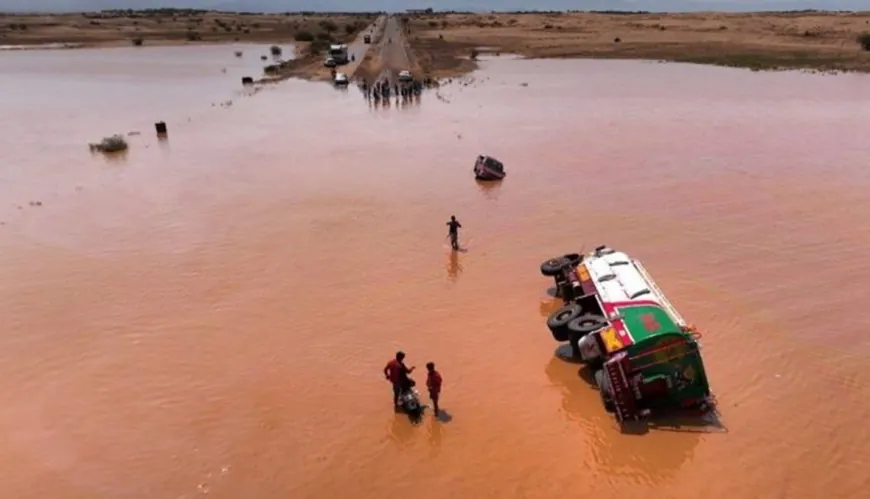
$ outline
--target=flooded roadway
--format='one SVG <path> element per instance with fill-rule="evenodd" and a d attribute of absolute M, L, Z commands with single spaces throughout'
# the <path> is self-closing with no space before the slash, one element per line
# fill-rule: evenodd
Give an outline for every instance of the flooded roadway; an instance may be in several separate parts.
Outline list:
<path fill-rule="evenodd" d="M 855 215 L 868 212 L 865 136 L 870 119 L 866 77 L 755 73 L 718 68 L 607 61 L 501 61 L 489 63 L 473 85 L 442 87 L 447 101 L 428 100 L 408 114 L 374 112 L 326 86 L 293 81 L 267 88 L 252 99 L 232 94 L 239 78 L 218 72 L 224 56 L 205 50 L 188 63 L 184 52 L 162 53 L 152 61 L 115 69 L 88 51 L 43 53 L 40 63 L 0 57 L 3 116 L 0 225 L 0 356 L 0 497 L 52 498 L 298 498 L 411 496 L 420 498 L 659 497 L 860 497 L 868 486 L 870 317 L 860 312 L 870 231 Z M 601 243 L 623 248 L 641 258 L 674 304 L 704 332 L 705 359 L 726 430 L 702 434 L 695 426 L 623 436 L 575 367 L 553 359 L 554 345 L 542 318 L 553 306 L 537 266 L 544 257 Z M 453 417 L 447 424 L 427 418 L 417 427 L 392 411 L 380 368 L 399 347 L 418 368 L 433 359 L 446 379 L 441 404 Z M 126 158 L 114 162 L 90 156 L 85 144 L 115 131 L 140 130 Z M 505 162 L 509 177 L 498 187 L 475 185 L 470 168 L 478 153 L 494 154 Z M 453 213 L 462 221 L 465 253 L 448 252 L 444 222 Z M 170 141 L 159 144 L 151 132 L 154 120 L 169 124 Z M 64 60 L 69 71 L 49 72 Z M 209 104 L 231 98 L 230 108 Z"/>

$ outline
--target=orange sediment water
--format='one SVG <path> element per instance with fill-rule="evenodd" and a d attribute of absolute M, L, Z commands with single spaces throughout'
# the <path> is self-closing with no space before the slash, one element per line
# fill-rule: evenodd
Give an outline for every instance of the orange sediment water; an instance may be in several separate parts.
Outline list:
<path fill-rule="evenodd" d="M 859 497 L 868 486 L 870 317 L 862 310 L 868 268 L 866 129 L 870 122 L 866 77 L 752 73 L 718 68 L 605 61 L 488 61 L 472 85 L 441 88 L 450 104 L 426 94 L 420 107 L 370 110 L 355 89 L 340 93 L 325 85 L 289 81 L 248 97 L 234 93 L 240 86 L 232 49 L 159 48 L 154 59 L 114 70 L 91 51 L 20 53 L 0 56 L 4 164 L 0 170 L 0 357 L 0 497 L 57 497 L 376 498 L 402 494 L 421 498 L 662 497 Z M 704 333 L 704 360 L 721 409 L 721 430 L 687 425 L 622 435 L 577 367 L 557 359 L 543 318 L 555 306 L 537 266 L 547 257 L 600 244 L 618 247 L 641 259 L 676 307 Z M 399 347 L 420 370 L 432 359 L 445 377 L 442 405 L 453 419 L 413 424 L 390 409 L 390 390 L 379 371 Z M 481 187 L 472 180 L 472 163 L 481 152 L 503 160 L 509 175 L 500 186 Z M 129 153 L 113 162 L 88 153 L 86 142 L 135 129 Z M 461 221 L 465 253 L 450 254 L 444 224 L 452 213 Z M 167 121 L 169 141 L 154 139 L 153 122 Z M 130 49 L 117 57 L 142 57 Z M 210 104 L 233 99 L 231 108 Z"/>

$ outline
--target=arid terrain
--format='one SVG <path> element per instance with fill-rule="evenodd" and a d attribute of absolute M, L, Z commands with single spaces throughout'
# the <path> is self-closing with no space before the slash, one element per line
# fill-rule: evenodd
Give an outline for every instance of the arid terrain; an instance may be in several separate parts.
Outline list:
<path fill-rule="evenodd" d="M 414 69 L 434 78 L 460 75 L 476 68 L 475 55 L 488 52 L 513 53 L 532 58 L 612 58 L 664 60 L 763 69 L 797 69 L 870 71 L 870 13 L 781 12 L 777 13 L 698 13 L 660 14 L 638 13 L 555 13 L 441 14 L 403 14 L 401 29 L 407 33 L 408 57 Z M 89 46 L 140 44 L 146 45 L 221 42 L 296 42 L 300 60 L 280 69 L 280 76 L 328 77 L 320 62 L 327 42 L 352 42 L 375 21 L 375 14 L 250 14 L 168 10 L 151 11 L 52 15 L 4 15 L 0 21 L 0 45 L 32 45 L 55 43 Z M 383 46 L 347 70 L 368 74 L 376 71 Z M 859 41 L 863 34 L 866 47 Z"/>
<path fill-rule="evenodd" d="M 151 11 L 83 13 L 51 15 L 0 15 L 0 45 L 36 45 L 54 43 L 88 46 L 139 45 L 162 45 L 187 43 L 259 42 L 264 43 L 301 42 L 303 50 L 309 42 L 343 41 L 354 38 L 356 34 L 369 25 L 376 16 L 369 14 L 248 14 L 163 9 Z"/>
<path fill-rule="evenodd" d="M 710 64 L 758 69 L 779 69 L 800 68 L 824 70 L 870 71 L 870 46 L 862 48 L 859 37 L 870 32 L 870 13 L 752 13 L 630 14 L 608 13 L 506 13 L 479 15 L 463 14 L 417 14 L 406 16 L 406 24 L 411 31 L 410 43 L 421 65 L 434 77 L 452 76 L 473 69 L 472 53 L 495 52 L 515 53 L 532 58 L 606 58 L 649 59 Z"/>

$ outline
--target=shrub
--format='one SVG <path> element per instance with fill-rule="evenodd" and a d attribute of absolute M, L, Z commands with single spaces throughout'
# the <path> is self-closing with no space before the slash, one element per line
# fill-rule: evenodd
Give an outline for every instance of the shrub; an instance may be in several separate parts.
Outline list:
<path fill-rule="evenodd" d="M 309 45 L 308 50 L 311 55 L 316 55 L 320 54 L 328 48 L 330 42 L 323 40 L 319 39 L 314 41 Z"/>
<path fill-rule="evenodd" d="M 352 24 L 346 24 L 344 28 L 345 28 L 345 33 L 348 35 L 352 35 L 357 29 L 356 25 Z"/>
<path fill-rule="evenodd" d="M 865 51 L 870 51 L 870 33 L 865 33 L 861 35 L 860 35 L 857 40 L 858 42 Z"/>
<path fill-rule="evenodd" d="M 330 43 L 333 41 L 332 35 L 330 33 L 326 32 L 321 32 L 316 35 L 317 40 L 320 40 L 325 42 Z"/>
<path fill-rule="evenodd" d="M 313 34 L 307 31 L 298 31 L 294 37 L 295 41 L 304 42 L 311 42 L 315 39 Z"/>
<path fill-rule="evenodd" d="M 476 48 L 471 50 L 470 57 L 472 60 L 476 60 L 479 54 L 479 52 Z"/>
<path fill-rule="evenodd" d="M 319 24 L 326 32 L 330 33 L 335 31 L 339 28 L 338 27 L 333 21 L 328 20 L 324 20 L 319 23 Z"/>
<path fill-rule="evenodd" d="M 131 43 L 135 46 L 142 46 L 144 42 L 143 38 L 139 37 L 138 37 L 131 39 Z"/>
<path fill-rule="evenodd" d="M 198 32 L 194 31 L 188 31 L 186 34 L 186 39 L 189 41 L 198 41 L 203 40 L 201 36 Z"/>
<path fill-rule="evenodd" d="M 274 45 L 270 47 L 270 53 L 274 56 L 279 56 L 283 53 L 281 47 Z"/>

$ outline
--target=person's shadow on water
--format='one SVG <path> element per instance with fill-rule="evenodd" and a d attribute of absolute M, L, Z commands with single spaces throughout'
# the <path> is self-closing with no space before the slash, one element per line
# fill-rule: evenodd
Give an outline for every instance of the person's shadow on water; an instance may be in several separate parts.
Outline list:
<path fill-rule="evenodd" d="M 444 409 L 440 409 L 439 412 L 435 418 L 438 422 L 443 423 L 449 423 L 453 420 L 453 416 L 448 412 Z"/>

